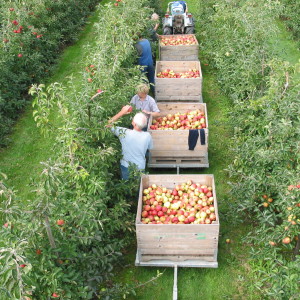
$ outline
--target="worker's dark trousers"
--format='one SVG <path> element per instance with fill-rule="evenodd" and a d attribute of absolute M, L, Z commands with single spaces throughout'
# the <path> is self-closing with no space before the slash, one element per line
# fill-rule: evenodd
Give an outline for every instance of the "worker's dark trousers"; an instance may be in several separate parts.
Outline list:
<path fill-rule="evenodd" d="M 145 73 L 150 84 L 150 89 L 153 94 L 154 96 L 155 94 L 155 85 L 154 87 L 155 82 L 154 77 L 155 79 L 155 69 L 153 65 L 149 65 L 147 66 L 143 66 L 142 72 L 144 72 Z"/>

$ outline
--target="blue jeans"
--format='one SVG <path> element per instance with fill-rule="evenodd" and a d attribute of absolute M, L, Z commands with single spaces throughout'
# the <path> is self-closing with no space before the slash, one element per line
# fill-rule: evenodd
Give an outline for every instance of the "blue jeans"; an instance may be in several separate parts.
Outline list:
<path fill-rule="evenodd" d="M 150 84 L 150 89 L 154 95 L 155 91 L 154 85 L 155 83 L 155 69 L 153 65 L 146 65 L 148 66 L 143 66 L 142 72 L 145 73 Z"/>
<path fill-rule="evenodd" d="M 124 180 L 128 180 L 129 178 L 129 172 L 128 168 L 123 166 L 124 165 L 120 165 L 121 171 L 121 178 Z"/>
<path fill-rule="evenodd" d="M 130 176 L 130 172 L 129 168 L 124 166 L 121 164 L 120 163 L 121 175 L 121 179 L 126 180 L 128 180 Z M 143 174 L 144 170 L 139 170 L 141 174 L 142 172 Z M 140 176 L 136 176 L 137 179 Z"/>

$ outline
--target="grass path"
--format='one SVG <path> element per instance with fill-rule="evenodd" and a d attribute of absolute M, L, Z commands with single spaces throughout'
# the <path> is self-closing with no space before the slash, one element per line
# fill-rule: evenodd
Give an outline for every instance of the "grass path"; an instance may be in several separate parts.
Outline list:
<path fill-rule="evenodd" d="M 201 57 L 201 49 L 199 53 L 203 75 L 203 99 L 207 106 L 209 129 L 209 161 L 210 167 L 205 169 L 180 169 L 180 174 L 213 174 L 215 178 L 220 220 L 220 233 L 218 261 L 219 265 L 218 269 L 184 268 L 179 268 L 178 273 L 178 298 L 184 300 L 205 298 L 210 299 L 243 299 L 245 291 L 242 287 L 243 280 L 248 280 L 247 273 L 246 257 L 248 252 L 248 245 L 243 245 L 241 241 L 243 236 L 249 231 L 249 225 L 245 224 L 234 225 L 234 220 L 230 219 L 228 212 L 230 211 L 231 201 L 229 193 L 228 176 L 225 170 L 224 170 L 233 158 L 229 150 L 233 131 L 232 127 L 228 122 L 227 112 L 231 111 L 231 103 L 229 99 L 222 94 L 216 82 L 213 72 L 208 64 L 204 63 L 206 57 Z M 121 282 L 146 282 L 156 276 L 158 269 L 163 275 L 151 286 L 146 286 L 138 289 L 137 296 L 132 296 L 127 299 L 134 300 L 159 300 L 172 299 L 174 275 L 173 268 L 141 267 L 135 267 L 134 263 L 136 251 L 136 245 L 134 245 L 126 258 L 126 269 L 120 271 L 120 277 L 117 279 Z M 176 174 L 176 169 L 152 169 L 149 173 Z M 189 1 L 189 10 L 192 11 L 196 1 Z M 230 238 L 232 242 L 230 245 L 225 243 L 226 238 Z M 165 7 L 168 1 L 163 1 Z"/>
<path fill-rule="evenodd" d="M 276 24 L 279 29 L 279 34 L 270 37 L 270 42 L 269 40 L 270 47 L 275 54 L 282 59 L 289 62 L 290 64 L 294 65 L 298 63 L 299 65 L 300 61 L 300 52 L 298 47 L 293 39 L 292 33 L 288 31 L 284 25 L 281 21 L 277 21 Z M 300 74 L 298 74 L 298 79 L 300 75 Z"/>
<path fill-rule="evenodd" d="M 249 231 L 249 225 L 243 224 L 234 225 L 234 220 L 230 219 L 228 212 L 230 209 L 231 202 L 228 193 L 228 177 L 225 170 L 232 156 L 228 150 L 231 141 L 232 129 L 227 120 L 226 112 L 230 110 L 231 105 L 229 99 L 223 96 L 217 85 L 213 74 L 210 74 L 209 66 L 204 66 L 203 71 L 204 84 L 203 87 L 203 98 L 207 105 L 209 121 L 209 157 L 210 167 L 207 169 L 180 169 L 180 174 L 214 174 L 216 186 L 221 228 L 219 243 L 219 249 L 218 260 L 219 266 L 217 269 L 185 268 L 179 268 L 178 273 L 178 298 L 184 300 L 205 298 L 210 299 L 243 299 L 244 290 L 241 286 L 243 282 L 240 280 L 247 280 L 246 257 L 248 250 L 248 245 L 243 245 L 241 241 L 242 237 Z M 147 286 L 140 288 L 137 292 L 137 296 L 132 296 L 127 299 L 152 300 L 154 299 L 159 300 L 172 299 L 172 291 L 174 276 L 173 268 L 143 267 L 135 267 L 134 265 L 136 246 L 134 245 L 126 258 L 126 269 L 120 271 L 120 277 L 117 279 L 122 282 L 145 282 L 149 280 L 157 274 L 157 270 L 164 274 L 151 286 Z M 150 173 L 177 173 L 174 169 L 169 170 L 153 169 Z M 230 238 L 232 241 L 231 245 L 225 243 L 226 238 Z"/>

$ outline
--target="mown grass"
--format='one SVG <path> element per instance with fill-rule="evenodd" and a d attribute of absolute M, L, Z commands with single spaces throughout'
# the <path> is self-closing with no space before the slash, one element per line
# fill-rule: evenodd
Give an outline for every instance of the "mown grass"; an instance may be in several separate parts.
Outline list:
<path fill-rule="evenodd" d="M 205 169 L 180 169 L 180 174 L 213 174 L 215 179 L 220 221 L 220 233 L 218 259 L 219 267 L 215 269 L 187 268 L 179 268 L 178 273 L 178 297 L 185 300 L 192 299 L 199 299 L 203 297 L 210 299 L 243 299 L 244 290 L 243 283 L 246 280 L 251 280 L 247 276 L 247 254 L 250 247 L 241 242 L 242 238 L 247 234 L 250 225 L 244 224 L 236 224 L 231 212 L 232 201 L 230 197 L 229 190 L 228 175 L 225 169 L 232 158 L 230 151 L 230 147 L 232 132 L 232 128 L 228 122 L 227 112 L 230 110 L 231 106 L 230 100 L 223 95 L 215 81 L 213 73 L 208 66 L 204 66 L 203 70 L 203 95 L 204 101 L 207 105 L 209 129 L 209 159 L 210 167 Z M 142 286 L 137 290 L 137 295 L 128 297 L 128 299 L 136 299 L 147 300 L 154 299 L 159 300 L 172 299 L 174 275 L 174 268 L 142 267 L 134 267 L 136 246 L 133 246 L 126 258 L 125 264 L 126 268 L 120 271 L 120 275 L 117 280 L 123 282 L 141 284 L 150 280 L 155 277 L 158 271 L 164 274 L 157 280 L 152 282 L 150 285 Z M 163 174 L 177 173 L 176 169 L 151 169 L 149 173 L 154 174 L 158 173 Z M 229 245 L 225 241 L 228 237 L 232 241 Z M 250 299 L 256 299 L 254 296 Z"/>
<path fill-rule="evenodd" d="M 220 221 L 220 233 L 218 259 L 219 267 L 215 269 L 187 268 L 178 268 L 178 298 L 184 300 L 205 298 L 210 299 L 244 299 L 245 289 L 243 283 L 247 279 L 247 254 L 250 246 L 242 243 L 242 239 L 249 231 L 249 224 L 235 224 L 235 219 L 232 219 L 231 208 L 233 204 L 229 192 L 230 188 L 228 175 L 225 169 L 233 158 L 230 148 L 231 139 L 233 132 L 233 128 L 229 123 L 227 114 L 231 108 L 231 101 L 223 95 L 215 80 L 214 71 L 210 67 L 205 57 L 201 57 L 201 50 L 199 53 L 203 75 L 203 99 L 207 106 L 209 130 L 209 168 L 203 169 L 180 169 L 180 174 L 213 174 L 215 179 Z M 134 264 L 136 247 L 133 247 L 125 262 L 126 268 L 120 271 L 119 281 L 123 282 L 141 284 L 156 276 L 157 271 L 164 274 L 150 284 L 139 288 L 136 296 L 131 296 L 127 299 L 150 300 L 154 299 L 159 300 L 172 299 L 174 276 L 174 268 L 142 267 L 135 267 Z M 150 169 L 149 174 L 176 174 L 177 169 Z M 189 11 L 193 11 L 196 1 L 189 1 Z M 228 238 L 232 241 L 229 245 L 224 241 Z M 246 299 L 258 299 L 254 295 Z M 167 0 L 161 3 L 165 8 Z"/>
<path fill-rule="evenodd" d="M 270 36 L 269 43 L 270 48 L 275 55 L 277 56 L 293 65 L 300 63 L 300 53 L 299 49 L 297 45 L 293 39 L 293 36 L 291 32 L 286 29 L 285 24 L 278 20 L 277 19 L 276 24 L 279 29 L 279 33 L 275 35 Z"/>

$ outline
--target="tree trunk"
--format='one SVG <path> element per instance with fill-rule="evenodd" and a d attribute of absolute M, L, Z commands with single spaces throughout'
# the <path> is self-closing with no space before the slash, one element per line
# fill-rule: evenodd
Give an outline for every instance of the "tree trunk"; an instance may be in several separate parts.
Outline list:
<path fill-rule="evenodd" d="M 48 216 L 45 216 L 45 225 L 47 233 L 48 238 L 51 246 L 52 248 L 56 248 L 56 246 L 52 232 L 50 225 Z"/>

